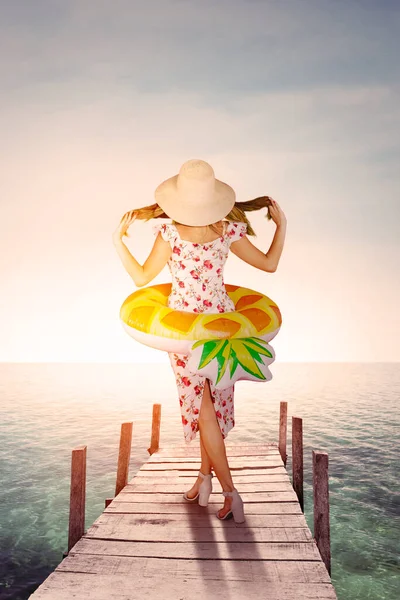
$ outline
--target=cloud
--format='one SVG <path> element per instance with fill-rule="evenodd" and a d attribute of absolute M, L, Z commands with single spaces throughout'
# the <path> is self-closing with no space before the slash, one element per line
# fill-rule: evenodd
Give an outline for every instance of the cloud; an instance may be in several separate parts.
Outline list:
<path fill-rule="evenodd" d="M 116 82 L 127 89 L 146 92 L 183 90 L 208 94 L 213 103 L 234 93 L 246 94 L 261 90 L 290 90 L 318 86 L 380 82 L 389 84 L 397 70 L 399 7 L 390 2 L 380 3 L 378 11 L 369 2 L 332 2 L 328 0 L 287 0 L 283 3 L 271 1 L 259 2 L 240 1 L 198 2 L 181 0 L 137 2 L 122 0 L 113 2 L 76 0 L 68 2 L 42 0 L 34 3 L 9 3 L 3 6 L 1 77 L 3 86 L 16 90 L 52 81 L 56 85 L 63 80 L 74 82 L 90 79 L 105 83 Z"/>

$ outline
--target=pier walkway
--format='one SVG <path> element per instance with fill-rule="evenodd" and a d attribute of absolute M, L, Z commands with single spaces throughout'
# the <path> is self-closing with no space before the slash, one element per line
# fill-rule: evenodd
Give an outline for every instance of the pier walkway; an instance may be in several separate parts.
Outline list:
<path fill-rule="evenodd" d="M 204 600 L 292 600 L 337 599 L 329 574 L 305 518 L 276 444 L 227 445 L 227 453 L 235 485 L 243 498 L 246 520 L 244 524 L 235 524 L 234 520 L 220 521 L 214 513 L 224 505 L 218 478 L 213 478 L 213 491 L 207 508 L 185 502 L 181 495 L 194 484 L 200 465 L 200 446 L 162 447 L 151 455 L 141 468 L 73 547 L 55 570 L 30 597 L 36 600 L 137 600 L 193 600 L 197 598 Z"/>

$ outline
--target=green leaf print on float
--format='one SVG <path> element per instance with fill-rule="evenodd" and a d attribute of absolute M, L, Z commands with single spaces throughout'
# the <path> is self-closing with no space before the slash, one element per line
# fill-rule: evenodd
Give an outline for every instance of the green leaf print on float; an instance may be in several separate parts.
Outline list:
<path fill-rule="evenodd" d="M 192 346 L 188 367 L 195 372 L 201 372 L 209 378 L 218 389 L 230 386 L 236 381 L 243 378 L 259 381 L 266 381 L 273 378 L 267 366 L 274 360 L 274 350 L 263 338 L 251 337 L 244 338 L 214 339 L 198 340 Z"/>

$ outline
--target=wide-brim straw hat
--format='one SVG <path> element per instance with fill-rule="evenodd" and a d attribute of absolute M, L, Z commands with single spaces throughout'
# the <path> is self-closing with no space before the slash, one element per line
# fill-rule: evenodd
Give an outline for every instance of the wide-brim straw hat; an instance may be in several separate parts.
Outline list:
<path fill-rule="evenodd" d="M 199 159 L 190 159 L 181 166 L 178 174 L 162 182 L 155 190 L 155 199 L 160 208 L 173 220 L 185 225 L 196 226 L 202 226 L 214 223 L 227 216 L 235 204 L 236 196 L 235 192 L 231 186 L 215 178 L 214 170 L 209 163 Z"/>

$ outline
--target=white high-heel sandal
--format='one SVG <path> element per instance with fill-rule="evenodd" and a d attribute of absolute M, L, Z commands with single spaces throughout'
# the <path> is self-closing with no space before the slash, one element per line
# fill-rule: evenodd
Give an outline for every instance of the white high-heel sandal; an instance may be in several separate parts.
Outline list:
<path fill-rule="evenodd" d="M 208 474 L 204 474 L 199 470 L 199 475 L 203 480 L 199 486 L 199 490 L 196 496 L 192 498 L 189 498 L 186 493 L 182 494 L 184 499 L 189 502 L 196 502 L 198 498 L 198 504 L 205 507 L 208 506 L 209 497 L 212 492 L 212 481 L 213 473 Z"/>
<path fill-rule="evenodd" d="M 224 517 L 220 517 L 218 514 L 219 510 L 216 514 L 220 520 L 224 520 L 233 517 L 236 523 L 241 523 L 245 522 L 245 519 L 242 499 L 235 487 L 232 492 L 228 492 L 222 491 L 223 497 L 232 497 L 232 501 L 230 510 L 226 513 Z"/>

